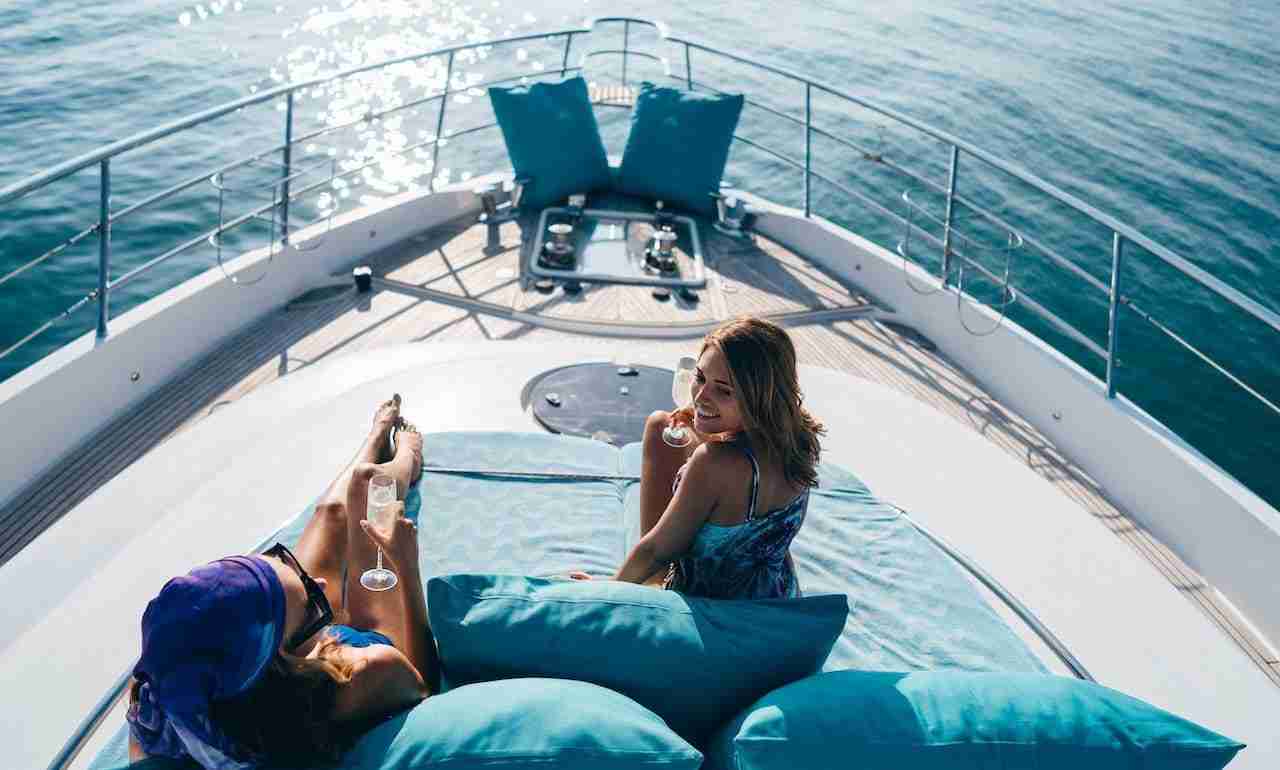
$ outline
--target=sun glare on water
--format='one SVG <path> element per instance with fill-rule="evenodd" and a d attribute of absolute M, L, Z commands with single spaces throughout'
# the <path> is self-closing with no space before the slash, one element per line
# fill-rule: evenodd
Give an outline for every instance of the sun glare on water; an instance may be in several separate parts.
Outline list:
<path fill-rule="evenodd" d="M 493 120 L 481 83 L 514 74 L 513 84 L 546 70 L 564 41 L 527 41 L 500 56 L 488 46 L 456 53 L 451 73 L 446 55 L 398 64 L 294 92 L 294 136 L 345 126 L 295 149 L 295 168 L 316 167 L 316 174 L 336 173 L 338 178 L 307 202 L 323 215 L 345 202 L 366 205 L 396 194 L 420 189 L 430 182 L 441 184 L 466 180 L 474 176 L 475 155 L 448 150 L 450 133 Z M 336 0 L 331 3 L 263 6 L 272 10 L 279 53 L 259 81 L 243 85 L 246 93 L 256 93 L 282 85 L 323 78 L 339 71 L 445 47 L 514 35 L 545 27 L 547 21 L 500 3 L 425 3 L 402 0 Z M 217 15 L 242 12 L 254 0 L 218 0 L 185 8 L 176 17 L 182 27 L 214 22 Z M 439 100 L 429 99 L 443 90 L 448 76 L 451 90 L 443 138 L 439 138 L 439 169 L 432 166 Z M 276 108 L 284 110 L 283 98 Z"/>

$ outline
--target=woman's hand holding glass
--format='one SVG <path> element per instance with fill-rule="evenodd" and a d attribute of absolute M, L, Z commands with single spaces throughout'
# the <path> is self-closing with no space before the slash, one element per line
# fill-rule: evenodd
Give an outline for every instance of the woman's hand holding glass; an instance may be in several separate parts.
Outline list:
<path fill-rule="evenodd" d="M 670 411 L 668 423 L 671 428 L 684 431 L 686 438 L 684 449 L 703 442 L 703 437 L 699 435 L 693 427 L 694 419 L 694 408 L 689 406 Z"/>
<path fill-rule="evenodd" d="M 381 550 L 385 558 L 398 574 L 417 575 L 419 564 L 418 532 L 416 523 L 404 517 L 404 502 L 395 502 L 391 511 L 391 525 L 386 529 L 374 525 L 366 519 L 359 523 L 369 537 Z"/>
<path fill-rule="evenodd" d="M 672 396 L 676 409 L 672 412 L 669 424 L 663 431 L 662 436 L 664 443 L 675 448 L 686 448 L 694 441 L 695 433 L 692 428 L 693 416 L 693 395 L 692 391 L 697 368 L 697 361 L 688 355 L 680 358 L 673 375 Z"/>

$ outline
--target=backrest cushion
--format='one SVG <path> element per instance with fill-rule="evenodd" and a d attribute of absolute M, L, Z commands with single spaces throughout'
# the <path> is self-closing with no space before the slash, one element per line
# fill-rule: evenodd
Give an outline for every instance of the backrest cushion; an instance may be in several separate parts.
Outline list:
<path fill-rule="evenodd" d="M 742 95 L 706 94 L 659 86 L 646 82 L 641 85 L 632 117 L 632 122 L 621 165 L 618 186 L 623 193 L 657 199 L 706 216 L 714 215 L 715 205 L 711 194 L 718 191 L 744 100 Z"/>
<path fill-rule="evenodd" d="M 491 103 L 517 177 L 530 177 L 532 181 L 525 190 L 521 205 L 532 209 L 561 204 L 569 194 L 608 189 L 611 181 L 607 157 L 583 77 L 576 77 L 557 83 L 536 83 L 525 86 L 488 88 Z"/>

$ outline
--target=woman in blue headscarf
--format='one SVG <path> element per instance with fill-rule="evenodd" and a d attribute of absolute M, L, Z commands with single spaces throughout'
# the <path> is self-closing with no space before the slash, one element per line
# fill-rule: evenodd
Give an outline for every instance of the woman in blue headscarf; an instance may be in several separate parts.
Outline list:
<path fill-rule="evenodd" d="M 378 408 L 372 430 L 353 462 L 339 475 L 318 504 L 293 552 L 280 543 L 256 556 L 234 556 L 207 564 L 168 582 L 149 604 L 142 619 L 142 654 L 134 670 L 129 712 L 131 760 L 149 756 L 190 757 L 209 770 L 246 770 L 262 765 L 304 766 L 336 761 L 365 726 L 427 698 L 439 685 L 439 661 L 427 617 L 419 569 L 416 524 L 403 517 L 403 503 L 398 503 L 396 522 L 388 533 L 371 528 L 364 519 L 370 478 L 381 473 L 395 478 L 399 500 L 422 471 L 422 436 L 399 416 L 399 395 Z M 360 565 L 372 564 L 378 546 L 400 579 L 396 588 L 378 593 L 359 586 Z"/>

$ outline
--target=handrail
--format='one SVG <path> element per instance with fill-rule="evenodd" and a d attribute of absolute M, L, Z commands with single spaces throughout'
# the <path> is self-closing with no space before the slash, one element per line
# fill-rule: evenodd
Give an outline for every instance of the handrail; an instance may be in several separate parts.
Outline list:
<path fill-rule="evenodd" d="M 1010 285 L 1010 289 L 1015 290 L 1019 303 L 1048 323 L 1058 331 L 1101 358 L 1105 359 L 1109 356 L 1106 351 L 1074 326 L 1041 304 L 1026 290 Z M 995 282 L 1001 282 L 1000 278 L 996 276 L 979 263 L 964 255 L 960 250 L 946 245 L 944 240 L 921 228 L 919 235 L 940 248 L 945 247 L 949 253 L 957 257 Z M 815 173 L 815 177 L 835 186 L 850 195 L 858 195 L 855 191 L 849 190 L 819 174 Z M 910 220 L 886 209 L 884 213 L 909 227 L 913 226 Z M 909 206 L 917 205 L 911 203 L 908 194 L 903 194 Z M 970 240 L 964 236 L 959 236 L 961 240 Z M 1009 228 L 1010 232 L 1016 232 L 1015 228 Z M 943 274 L 949 274 L 949 269 Z"/>
<path fill-rule="evenodd" d="M 245 107 L 261 103 L 290 93 L 377 69 L 471 49 L 574 34 L 587 34 L 592 30 L 584 28 L 566 28 L 566 29 L 495 39 L 440 48 L 346 69 L 339 72 L 302 81 L 288 83 L 184 117 L 150 130 L 141 132 L 38 173 L 0 190 L 0 205 L 10 202 L 34 190 L 124 152 L 166 137 L 185 129 L 223 116 Z"/>
<path fill-rule="evenodd" d="M 1280 331 L 1280 315 L 1204 271 L 1134 228 L 1099 210 L 1053 184 L 954 135 L 892 109 L 852 95 L 835 86 L 803 76 L 786 69 L 750 60 L 688 39 L 672 36 L 666 40 L 711 53 L 800 82 L 878 113 L 951 145 L 1058 200 L 1118 234 L 1174 267 L 1277 331 Z"/>
<path fill-rule="evenodd" d="M 187 180 L 136 203 L 117 213 L 111 211 L 110 163 L 112 158 L 127 151 L 256 104 L 272 100 L 283 93 L 288 98 L 286 115 L 281 186 L 283 194 L 277 204 L 281 212 L 281 230 L 283 241 L 288 242 L 288 204 L 294 197 L 289 194 L 289 183 L 296 176 L 291 173 L 291 155 L 294 144 L 325 132 L 317 132 L 297 140 L 293 139 L 293 96 L 296 91 L 373 70 L 447 54 L 448 64 L 442 90 L 418 103 L 441 99 L 435 140 L 442 136 L 446 98 L 450 92 L 452 68 L 456 52 L 534 40 L 549 40 L 563 35 L 566 41 L 562 72 L 567 71 L 568 50 L 574 34 L 588 34 L 591 28 L 569 28 L 562 30 L 486 40 L 446 47 L 352 68 L 303 81 L 289 83 L 182 118 L 148 131 L 143 131 L 29 177 L 0 190 L 0 206 L 95 164 L 100 168 L 100 214 L 98 223 L 0 278 L 2 284 L 44 262 L 95 232 L 99 241 L 98 288 L 85 299 L 98 299 L 97 339 L 104 340 L 108 335 L 110 289 L 125 283 L 155 266 L 198 245 L 198 240 L 189 241 L 147 262 L 116 281 L 110 279 L 111 259 L 110 230 L 114 221 L 193 186 L 201 177 Z M 0 359 L 5 358 L 81 307 L 82 301 L 46 322 L 0 354 Z M 228 165 L 234 168 L 264 157 L 269 152 Z M 441 144 L 433 140 L 433 167 Z M 386 114 L 409 105 L 399 105 L 379 114 Z M 236 226 L 248 220 L 242 217 L 232 224 Z M 216 233 L 220 235 L 226 229 L 220 225 Z"/>

